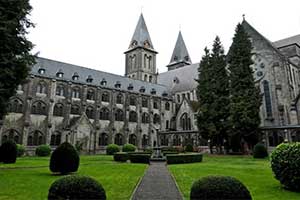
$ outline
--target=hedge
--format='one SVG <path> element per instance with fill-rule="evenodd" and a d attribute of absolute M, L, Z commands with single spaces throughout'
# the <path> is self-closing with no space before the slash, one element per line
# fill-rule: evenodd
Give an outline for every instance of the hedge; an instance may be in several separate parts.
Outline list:
<path fill-rule="evenodd" d="M 133 163 L 144 163 L 148 164 L 150 163 L 150 159 L 151 155 L 149 154 L 129 154 L 129 158 L 132 164 Z"/>
<path fill-rule="evenodd" d="M 119 152 L 115 153 L 113 157 L 115 161 L 122 162 L 127 162 L 125 161 L 129 160 L 129 154 L 125 152 Z"/>
<path fill-rule="evenodd" d="M 167 163 L 170 164 L 176 164 L 187 163 L 202 162 L 203 156 L 202 154 L 180 154 L 176 155 L 170 154 L 168 154 L 166 155 L 167 159 Z"/>
<path fill-rule="evenodd" d="M 35 151 L 35 154 L 38 156 L 49 156 L 51 152 L 51 149 L 49 145 L 41 145 L 37 147 Z"/>

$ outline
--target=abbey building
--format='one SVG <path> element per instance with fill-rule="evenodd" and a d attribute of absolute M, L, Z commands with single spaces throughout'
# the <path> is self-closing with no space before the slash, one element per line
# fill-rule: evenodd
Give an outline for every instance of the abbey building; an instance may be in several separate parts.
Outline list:
<path fill-rule="evenodd" d="M 166 65 L 169 71 L 162 73 L 157 73 L 156 64 L 157 51 L 152 42 L 143 15 L 141 15 L 128 48 L 125 52 L 126 61 L 125 66 L 125 76 L 121 76 L 44 58 L 37 58 L 36 63 L 32 68 L 26 84 L 19 86 L 16 94 L 9 103 L 9 113 L 0 126 L 0 143 L 8 139 L 12 139 L 21 144 L 25 145 L 28 150 L 34 150 L 37 145 L 44 144 L 56 146 L 62 142 L 68 141 L 75 145 L 80 145 L 85 152 L 98 152 L 104 149 L 107 144 L 114 143 L 120 145 L 131 143 L 142 149 L 157 144 L 173 146 L 179 146 L 191 142 L 197 146 L 208 144 L 197 134 L 196 115 L 198 106 L 196 92 L 199 63 L 192 62 L 180 31 L 171 58 L 170 63 Z M 253 45 L 253 69 L 256 82 L 260 87 L 263 98 L 263 104 L 261 108 L 261 126 L 265 133 L 260 137 L 270 146 L 276 145 L 285 139 L 292 140 L 300 140 L 297 130 L 299 122 L 299 95 L 300 35 L 295 36 L 275 42 L 271 42 L 254 29 L 245 19 L 242 23 L 250 37 Z"/>

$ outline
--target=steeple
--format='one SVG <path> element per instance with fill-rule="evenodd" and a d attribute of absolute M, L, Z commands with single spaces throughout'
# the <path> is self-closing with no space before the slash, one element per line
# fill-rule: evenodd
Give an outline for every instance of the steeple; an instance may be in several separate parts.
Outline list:
<path fill-rule="evenodd" d="M 190 65 L 192 63 L 184 41 L 180 30 L 178 36 L 176 43 L 170 62 L 167 66 L 169 71 L 175 69 L 182 67 L 186 65 Z"/>

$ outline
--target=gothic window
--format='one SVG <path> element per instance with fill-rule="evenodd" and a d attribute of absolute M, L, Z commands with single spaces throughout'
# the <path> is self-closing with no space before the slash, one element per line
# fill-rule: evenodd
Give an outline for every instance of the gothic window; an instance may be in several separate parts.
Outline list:
<path fill-rule="evenodd" d="M 160 116 L 158 114 L 154 114 L 153 121 L 154 124 L 156 124 L 160 123 Z"/>
<path fill-rule="evenodd" d="M 134 111 L 130 111 L 129 114 L 129 122 L 137 122 L 137 113 Z"/>
<path fill-rule="evenodd" d="M 86 108 L 86 114 L 89 119 L 93 119 L 94 117 L 94 111 L 93 107 L 89 106 Z"/>
<path fill-rule="evenodd" d="M 180 146 L 181 144 L 181 140 L 180 136 L 176 135 L 173 137 L 173 146 Z"/>
<path fill-rule="evenodd" d="M 102 100 L 104 102 L 109 102 L 109 93 L 108 92 L 104 92 L 102 95 L 101 101 Z"/>
<path fill-rule="evenodd" d="M 148 107 L 148 102 L 147 98 L 143 97 L 142 100 L 142 107 Z"/>
<path fill-rule="evenodd" d="M 61 142 L 61 134 L 62 133 L 56 132 L 51 135 L 50 144 L 52 146 L 59 146 Z"/>
<path fill-rule="evenodd" d="M 142 138 L 142 145 L 144 148 L 147 144 L 148 146 L 148 139 L 147 135 L 143 135 Z"/>
<path fill-rule="evenodd" d="M 76 80 L 74 81 L 79 80 L 79 76 L 77 72 L 75 72 L 72 77 L 72 80 Z"/>
<path fill-rule="evenodd" d="M 80 91 L 79 87 L 76 87 L 72 88 L 72 98 L 80 98 Z"/>
<path fill-rule="evenodd" d="M 148 58 L 148 66 L 149 70 L 151 67 L 151 63 L 152 57 L 150 55 Z"/>
<path fill-rule="evenodd" d="M 75 114 L 76 115 L 80 114 L 80 107 L 77 105 L 72 105 L 71 108 L 71 114 Z"/>
<path fill-rule="evenodd" d="M 147 81 L 147 74 L 145 74 L 144 77 L 144 81 Z"/>
<path fill-rule="evenodd" d="M 183 130 L 191 130 L 191 119 L 189 118 L 187 113 L 185 113 L 181 115 L 180 120 L 180 125 Z"/>
<path fill-rule="evenodd" d="M 149 123 L 150 119 L 149 114 L 144 112 L 142 115 L 142 123 Z"/>
<path fill-rule="evenodd" d="M 59 96 L 64 96 L 64 86 L 62 85 L 57 85 L 56 90 L 56 95 Z"/>
<path fill-rule="evenodd" d="M 105 107 L 101 109 L 100 112 L 100 120 L 109 120 L 110 116 L 109 118 L 109 109 Z"/>
<path fill-rule="evenodd" d="M 129 137 L 129 144 L 132 144 L 136 146 L 137 144 L 137 136 L 135 134 L 131 134 Z"/>
<path fill-rule="evenodd" d="M 46 83 L 42 81 L 37 84 L 37 88 L 36 89 L 37 93 L 46 94 Z"/>
<path fill-rule="evenodd" d="M 99 136 L 98 145 L 100 146 L 104 146 L 108 145 L 108 134 L 107 133 L 103 133 Z"/>
<path fill-rule="evenodd" d="M 132 69 L 136 68 L 136 55 L 134 54 L 135 55 L 130 55 L 129 58 L 129 65 L 131 68 Z"/>
<path fill-rule="evenodd" d="M 161 145 L 164 146 L 168 146 L 168 139 L 166 135 L 161 135 L 160 140 L 161 138 Z"/>
<path fill-rule="evenodd" d="M 53 114 L 55 116 L 63 116 L 63 104 L 59 103 L 57 103 L 56 105 L 55 103 Z"/>
<path fill-rule="evenodd" d="M 153 107 L 154 109 L 158 109 L 158 102 L 159 101 L 155 100 L 153 102 Z"/>
<path fill-rule="evenodd" d="M 152 76 L 149 76 L 149 81 L 151 84 L 152 80 Z"/>
<path fill-rule="evenodd" d="M 60 70 L 56 73 L 56 77 L 61 78 L 63 78 L 64 72 L 63 74 L 62 69 L 58 69 Z"/>
<path fill-rule="evenodd" d="M 123 95 L 120 93 L 119 93 L 116 98 L 116 103 L 118 104 L 122 104 L 123 102 Z"/>
<path fill-rule="evenodd" d="M 136 97 L 134 96 L 130 96 L 129 103 L 130 105 L 135 106 L 136 104 Z"/>
<path fill-rule="evenodd" d="M 93 81 L 93 79 L 91 75 L 88 75 L 87 79 L 86 80 L 87 83 L 92 83 Z"/>
<path fill-rule="evenodd" d="M 268 81 L 264 80 L 266 81 L 263 81 L 264 95 L 265 99 L 266 113 L 268 118 L 271 118 L 272 116 L 272 105 L 270 92 L 269 85 Z"/>
<path fill-rule="evenodd" d="M 171 103 L 167 102 L 165 104 L 165 110 L 169 111 L 170 109 L 170 104 Z"/>
<path fill-rule="evenodd" d="M 21 134 L 17 131 L 13 129 L 11 129 L 3 133 L 2 138 L 2 143 L 3 143 L 8 140 L 11 140 L 18 144 L 19 144 L 23 143 L 21 141 Z"/>
<path fill-rule="evenodd" d="M 147 68 L 147 56 L 148 55 L 144 54 L 144 68 Z"/>
<path fill-rule="evenodd" d="M 169 127 L 169 120 L 166 120 L 166 128 L 168 131 Z"/>
<path fill-rule="evenodd" d="M 23 103 L 20 99 L 16 98 L 12 100 L 8 103 L 7 110 L 8 112 L 17 113 L 22 113 L 23 109 Z"/>
<path fill-rule="evenodd" d="M 40 145 L 45 144 L 46 140 L 46 139 L 43 133 L 39 131 L 37 131 L 37 130 L 33 132 L 28 135 L 27 144 L 29 146 L 36 146 Z"/>
<path fill-rule="evenodd" d="M 46 104 L 44 102 L 40 101 L 37 101 L 32 104 L 31 113 L 33 114 L 46 115 Z"/>
<path fill-rule="evenodd" d="M 94 90 L 90 89 L 87 91 L 87 100 L 95 100 L 95 94 Z"/>
<path fill-rule="evenodd" d="M 115 121 L 124 121 L 124 115 L 122 110 L 121 109 L 117 109 L 115 113 Z"/>
<path fill-rule="evenodd" d="M 123 145 L 123 136 L 122 135 L 118 133 L 118 134 L 115 135 L 114 143 L 118 145 Z"/>

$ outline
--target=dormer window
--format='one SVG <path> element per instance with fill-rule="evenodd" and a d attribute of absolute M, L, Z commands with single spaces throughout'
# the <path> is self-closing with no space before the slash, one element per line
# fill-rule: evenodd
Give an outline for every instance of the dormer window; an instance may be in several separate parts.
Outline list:
<path fill-rule="evenodd" d="M 151 90 L 151 94 L 154 95 L 156 94 L 156 92 L 155 88 L 152 88 Z"/>
<path fill-rule="evenodd" d="M 128 90 L 133 90 L 133 86 L 131 82 L 128 86 Z"/>
<path fill-rule="evenodd" d="M 173 79 L 173 83 L 174 83 L 178 84 L 179 82 L 179 81 L 178 77 L 174 77 Z"/>
<path fill-rule="evenodd" d="M 189 56 L 185 56 L 184 59 L 187 61 L 189 61 Z"/>
<path fill-rule="evenodd" d="M 56 77 L 61 78 L 62 78 L 64 73 L 63 74 L 62 69 L 58 69 L 60 70 L 56 73 Z"/>
<path fill-rule="evenodd" d="M 88 75 L 87 79 L 86 80 L 87 83 L 92 83 L 93 79 L 91 75 Z"/>
<path fill-rule="evenodd" d="M 175 55 L 173 60 L 176 61 L 178 60 L 178 57 L 176 56 Z"/>
<path fill-rule="evenodd" d="M 77 72 L 75 72 L 72 77 L 72 80 L 78 80 L 79 78 L 79 76 Z"/>
<path fill-rule="evenodd" d="M 167 97 L 168 95 L 168 94 L 165 90 L 162 94 L 163 97 Z"/>
<path fill-rule="evenodd" d="M 121 84 L 120 81 L 116 81 L 115 86 L 115 88 L 121 88 Z"/>
<path fill-rule="evenodd" d="M 137 41 L 135 39 L 133 42 L 132 40 L 131 46 L 133 47 L 137 45 Z"/>
<path fill-rule="evenodd" d="M 107 81 L 105 79 L 104 77 L 100 83 L 102 86 L 106 86 L 107 85 Z"/>
<path fill-rule="evenodd" d="M 39 74 L 45 74 L 45 69 L 44 68 L 40 68 L 38 71 Z"/>
<path fill-rule="evenodd" d="M 143 86 L 141 86 L 139 91 L 142 93 L 146 92 L 145 91 L 145 87 Z"/>
<path fill-rule="evenodd" d="M 150 47 L 150 44 L 148 40 L 145 40 L 144 43 L 144 47 L 147 47 L 145 48 Z"/>

